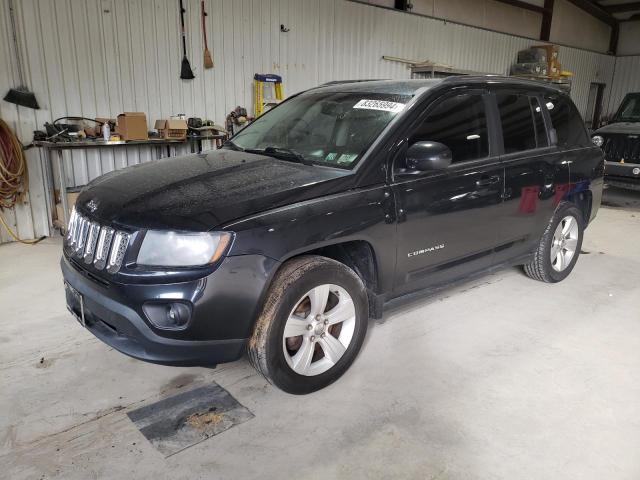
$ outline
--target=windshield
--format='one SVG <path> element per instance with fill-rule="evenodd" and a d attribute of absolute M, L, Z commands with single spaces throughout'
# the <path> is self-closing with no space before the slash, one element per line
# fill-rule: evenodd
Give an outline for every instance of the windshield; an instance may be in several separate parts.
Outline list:
<path fill-rule="evenodd" d="M 614 121 L 625 122 L 640 122 L 640 94 L 634 94 L 632 95 L 627 95 L 623 101 L 617 114 Z"/>
<path fill-rule="evenodd" d="M 385 127 L 404 107 L 411 97 L 402 95 L 336 92 L 309 92 L 291 99 L 256 120 L 250 125 L 234 136 L 228 148 L 238 148 L 256 153 L 263 153 L 275 157 L 308 163 L 327 165 L 349 169 L 354 166 Z"/>

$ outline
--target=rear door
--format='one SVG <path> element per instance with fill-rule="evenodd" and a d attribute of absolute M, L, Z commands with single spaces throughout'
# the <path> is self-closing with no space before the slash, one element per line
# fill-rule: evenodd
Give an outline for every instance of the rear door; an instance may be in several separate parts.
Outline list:
<path fill-rule="evenodd" d="M 552 215 L 558 203 L 569 190 L 569 167 L 565 157 L 552 140 L 554 136 L 549 134 L 551 127 L 544 111 L 548 106 L 546 100 L 537 94 L 524 91 L 500 89 L 493 93 L 497 108 L 503 149 L 501 158 L 505 171 L 505 183 L 504 200 L 502 207 L 499 244 L 496 249 L 495 262 L 502 263 L 533 252 L 539 242 L 540 236 Z"/>
<path fill-rule="evenodd" d="M 458 93 L 451 93 L 433 102 L 409 129 L 403 137 L 404 148 L 418 141 L 436 141 L 444 144 L 452 150 L 453 164 L 444 170 L 421 172 L 405 171 L 405 153 L 399 152 L 394 160 L 392 188 L 396 200 L 397 230 L 397 247 L 396 292 L 401 293 L 458 277 L 490 266 L 500 223 L 499 217 L 502 200 L 504 174 L 492 140 L 493 130 L 490 125 L 487 92 L 483 90 L 468 90 Z"/>

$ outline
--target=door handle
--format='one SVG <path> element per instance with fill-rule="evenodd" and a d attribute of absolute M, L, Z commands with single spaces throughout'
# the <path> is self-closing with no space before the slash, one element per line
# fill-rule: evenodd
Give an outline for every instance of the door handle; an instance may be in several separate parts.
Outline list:
<path fill-rule="evenodd" d="M 483 177 L 479 180 L 475 182 L 478 187 L 482 187 L 489 186 L 495 184 L 499 182 L 501 177 L 497 175 L 493 175 L 495 176 Z"/>

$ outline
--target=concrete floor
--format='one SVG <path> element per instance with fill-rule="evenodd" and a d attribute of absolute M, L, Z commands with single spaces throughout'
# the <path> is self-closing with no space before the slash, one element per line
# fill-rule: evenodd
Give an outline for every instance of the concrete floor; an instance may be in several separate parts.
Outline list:
<path fill-rule="evenodd" d="M 162 367 L 131 360 L 97 341 L 66 312 L 59 268 L 60 242 L 51 238 L 34 247 L 13 244 L 0 246 L 0 479 L 150 478 L 157 479 L 337 478 L 640 479 L 640 195 L 609 191 L 607 203 L 625 208 L 603 208 L 585 236 L 584 253 L 571 276 L 562 284 L 548 285 L 530 280 L 514 268 L 387 310 L 383 321 L 372 324 L 363 351 L 349 372 L 336 384 L 308 397 L 289 396 L 268 385 L 244 360 L 215 369 Z M 215 380 L 255 414 L 255 418 L 166 459 L 151 446 L 125 414 L 128 410 Z"/>

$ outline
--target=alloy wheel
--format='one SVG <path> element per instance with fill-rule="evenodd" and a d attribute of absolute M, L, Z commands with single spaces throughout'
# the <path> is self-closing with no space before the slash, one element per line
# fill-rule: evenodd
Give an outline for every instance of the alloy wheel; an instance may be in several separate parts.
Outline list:
<path fill-rule="evenodd" d="M 283 350 L 287 363 L 296 373 L 306 376 L 314 376 L 325 372 L 335 365 L 345 353 L 353 339 L 356 322 L 356 312 L 353 300 L 346 290 L 339 286 L 331 284 L 323 284 L 312 289 L 300 298 L 290 313 L 285 325 L 283 339 Z"/>
<path fill-rule="evenodd" d="M 550 251 L 550 258 L 553 269 L 560 273 L 568 267 L 576 252 L 578 242 L 579 228 L 577 219 L 570 215 L 563 218 L 558 224 L 555 230 Z"/>

